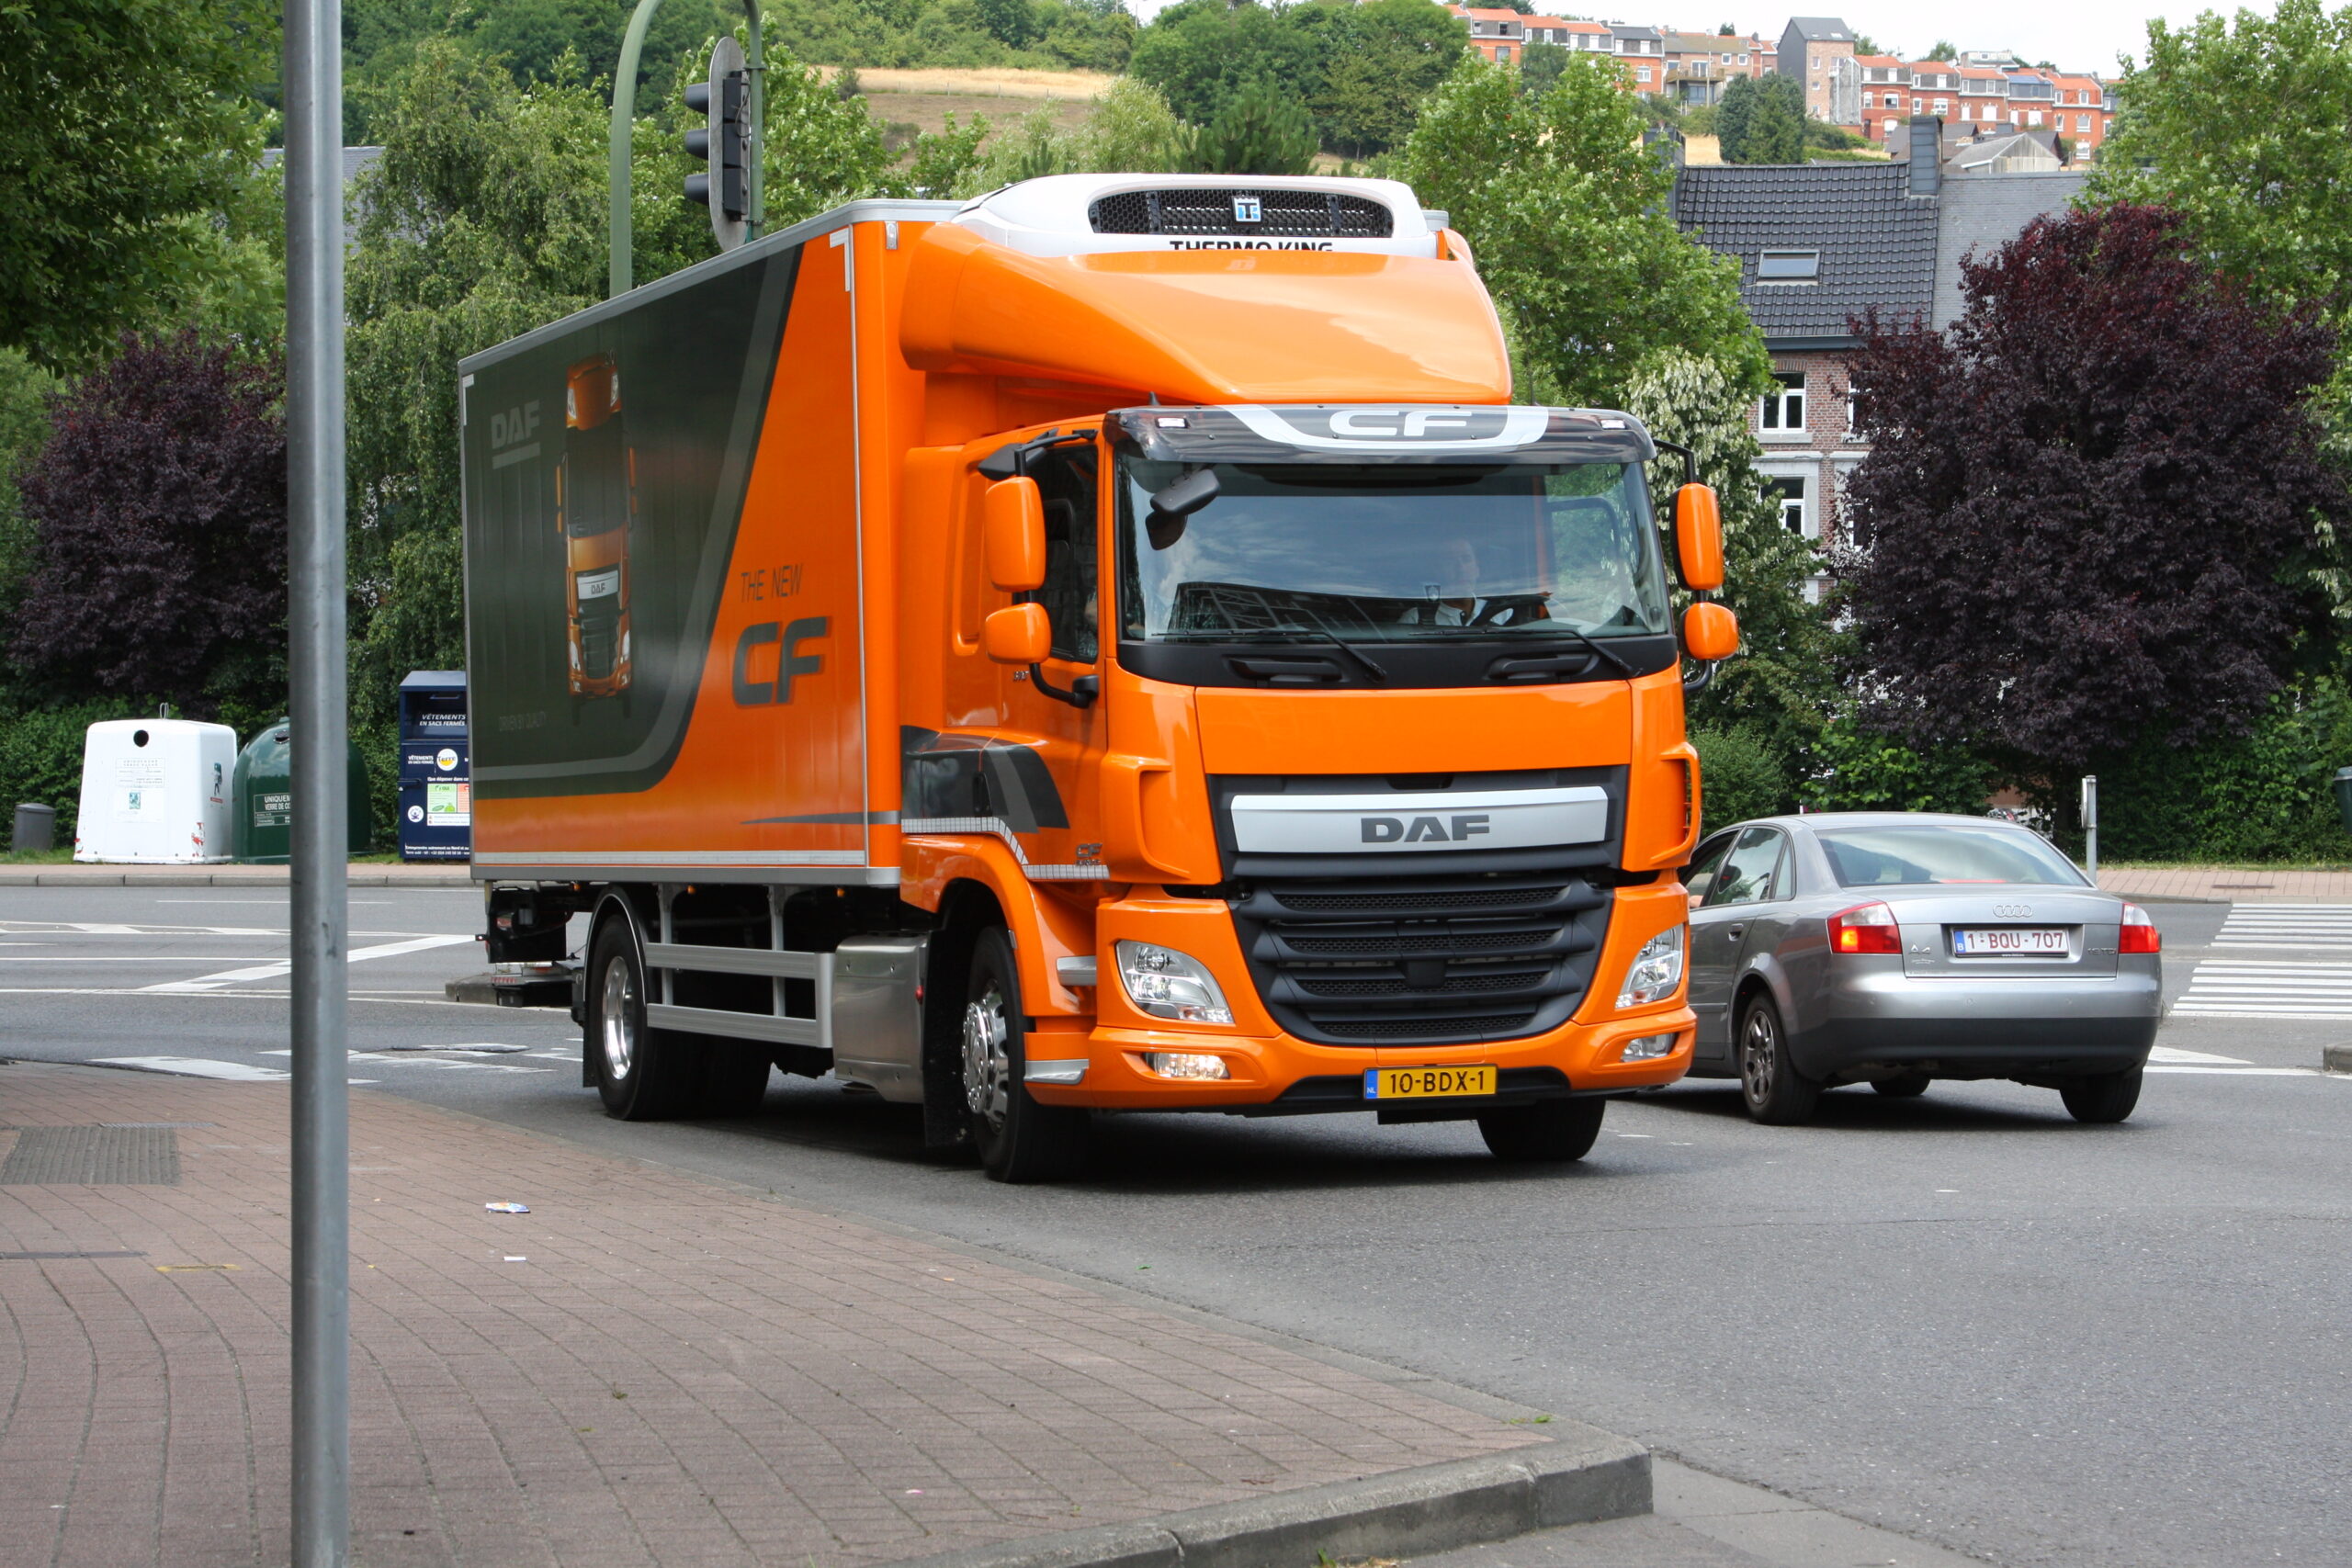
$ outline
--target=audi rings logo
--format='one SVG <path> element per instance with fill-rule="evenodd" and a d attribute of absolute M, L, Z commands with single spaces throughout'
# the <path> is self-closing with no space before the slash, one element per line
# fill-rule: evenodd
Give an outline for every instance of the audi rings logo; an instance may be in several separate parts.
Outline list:
<path fill-rule="evenodd" d="M 1993 913 L 1996 919 L 2027 919 L 2032 917 L 2031 906 L 2021 904 L 1994 905 Z"/>

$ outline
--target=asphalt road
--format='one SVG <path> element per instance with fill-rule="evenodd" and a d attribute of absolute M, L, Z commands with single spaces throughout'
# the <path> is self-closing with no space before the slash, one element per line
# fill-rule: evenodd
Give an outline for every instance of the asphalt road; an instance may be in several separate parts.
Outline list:
<path fill-rule="evenodd" d="M 2118 1128 L 2076 1126 L 2052 1093 L 2004 1085 L 1941 1085 L 1912 1101 L 1842 1089 L 1804 1130 L 1750 1125 L 1730 1088 L 1696 1082 L 1613 1107 L 1594 1156 L 1565 1173 L 1498 1168 L 1466 1124 L 1379 1129 L 1362 1119 L 1122 1118 L 1086 1180 L 1060 1189 L 1009 1189 L 922 1161 L 910 1113 L 779 1076 L 762 1116 L 722 1123 L 628 1125 L 608 1121 L 578 1078 L 576 1031 L 562 1015 L 446 1004 L 441 983 L 481 967 L 471 934 L 481 905 L 468 891 L 354 890 L 353 1033 L 355 1081 L 772 1189 L 802 1202 L 919 1227 L 1399 1364 L 1624 1432 L 1705 1471 L 1760 1484 L 1910 1537 L 2007 1563 L 2198 1564 L 2352 1562 L 2352 1511 L 2337 1504 L 2352 1459 L 2352 1281 L 2344 1266 L 2352 1198 L 2352 1080 L 2312 1073 L 2323 1043 L 2352 1037 L 2352 1021 L 2175 1015 L 2134 1120 Z M 0 1055 L 51 1060 L 175 1058 L 250 1072 L 285 1069 L 284 897 L 244 888 L 7 889 L 0 906 Z M 2160 905 L 2169 995 L 2179 997 L 2199 963 L 2261 963 L 2264 950 L 2212 947 L 2222 906 Z M 2288 1003 L 2308 976 L 2253 975 Z M 496 1055 L 414 1046 L 521 1045 Z"/>

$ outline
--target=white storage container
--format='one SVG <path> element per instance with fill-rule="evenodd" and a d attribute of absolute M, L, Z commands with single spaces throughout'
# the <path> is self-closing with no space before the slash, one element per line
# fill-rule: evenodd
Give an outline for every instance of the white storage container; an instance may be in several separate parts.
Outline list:
<path fill-rule="evenodd" d="M 227 726 L 188 720 L 145 718 L 99 722 L 87 732 L 74 860 L 80 862 L 150 863 L 210 863 L 231 860 L 232 784 L 237 749 L 235 731 Z"/>

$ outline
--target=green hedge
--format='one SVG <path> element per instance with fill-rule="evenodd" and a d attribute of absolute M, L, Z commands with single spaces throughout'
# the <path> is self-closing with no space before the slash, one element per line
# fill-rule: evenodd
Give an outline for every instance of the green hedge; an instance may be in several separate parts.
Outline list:
<path fill-rule="evenodd" d="M 2280 695 L 2247 736 L 2181 750 L 2152 739 L 2121 761 L 2098 767 L 2101 859 L 2205 863 L 2352 863 L 2352 839 L 2343 829 L 2329 784 L 2335 769 L 2352 765 L 2352 702 L 2342 681 L 2327 679 Z"/>

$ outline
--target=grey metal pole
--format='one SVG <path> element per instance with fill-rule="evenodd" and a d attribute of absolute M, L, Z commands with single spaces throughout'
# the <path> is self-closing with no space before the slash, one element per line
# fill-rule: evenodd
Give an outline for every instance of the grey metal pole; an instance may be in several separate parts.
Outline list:
<path fill-rule="evenodd" d="M 288 446 L 289 645 L 291 738 L 292 1384 L 292 1562 L 296 1568 L 344 1568 L 349 1553 L 347 976 L 347 723 L 345 529 L 345 491 L 341 45 L 340 0 L 287 0 L 284 41 L 288 238 L 287 413 Z"/>
<path fill-rule="evenodd" d="M 2084 775 L 2081 781 L 2081 797 L 2080 811 L 2085 829 L 2086 852 L 2086 869 L 2095 886 L 2098 870 L 2098 781 L 2096 775 Z"/>

